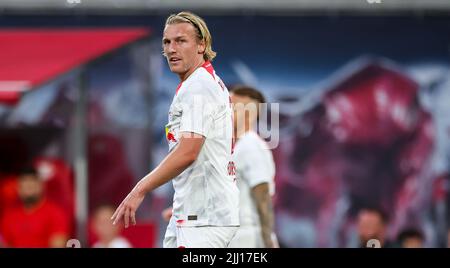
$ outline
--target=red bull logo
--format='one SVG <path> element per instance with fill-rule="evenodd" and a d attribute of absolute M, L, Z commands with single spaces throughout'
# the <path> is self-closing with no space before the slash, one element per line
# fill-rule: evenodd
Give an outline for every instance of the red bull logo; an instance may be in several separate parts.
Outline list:
<path fill-rule="evenodd" d="M 173 133 L 169 131 L 169 127 L 166 126 L 165 129 L 166 137 L 168 141 L 177 142 L 177 141 Z"/>
<path fill-rule="evenodd" d="M 233 176 L 236 175 L 236 169 L 235 165 L 233 161 L 229 161 L 227 168 L 228 174 L 229 176 Z"/>
<path fill-rule="evenodd" d="M 166 136 L 167 136 L 167 140 L 169 141 L 176 142 L 178 141 L 176 140 L 174 135 L 172 134 L 174 133 L 168 132 Z"/>

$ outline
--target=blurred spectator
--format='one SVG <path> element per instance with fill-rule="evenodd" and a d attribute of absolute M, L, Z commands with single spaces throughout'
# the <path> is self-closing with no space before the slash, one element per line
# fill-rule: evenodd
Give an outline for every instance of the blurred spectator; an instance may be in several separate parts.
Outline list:
<path fill-rule="evenodd" d="M 101 205 L 95 209 L 94 213 L 93 222 L 94 235 L 98 237 L 98 241 L 92 246 L 95 248 L 128 248 L 132 247 L 128 240 L 119 235 L 122 229 L 122 225 L 120 224 L 112 225 L 111 218 L 115 210 L 115 207 L 111 205 Z"/>
<path fill-rule="evenodd" d="M 386 241 L 386 234 L 387 216 L 382 210 L 372 207 L 368 207 L 360 210 L 357 216 L 357 231 L 359 239 L 359 247 L 367 247 L 367 242 L 372 239 L 377 239 L 380 243 L 382 247 L 393 247 L 392 243 Z"/>
<path fill-rule="evenodd" d="M 18 178 L 17 188 L 17 192 L 20 202 L 17 204 L 5 209 L 1 223 L 1 232 L 3 235 L 5 246 L 10 247 L 65 247 L 68 238 L 69 226 L 68 220 L 63 210 L 46 198 L 44 191 L 44 183 L 33 168 L 29 168 L 21 172 Z"/>
<path fill-rule="evenodd" d="M 401 248 L 422 248 L 424 244 L 424 237 L 422 233 L 419 230 L 415 229 L 406 229 L 402 231 L 401 231 L 397 239 L 398 243 Z"/>

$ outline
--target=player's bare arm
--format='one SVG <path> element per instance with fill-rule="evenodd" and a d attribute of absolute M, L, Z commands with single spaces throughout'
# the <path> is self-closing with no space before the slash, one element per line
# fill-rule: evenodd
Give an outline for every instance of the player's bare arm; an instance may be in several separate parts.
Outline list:
<path fill-rule="evenodd" d="M 169 181 L 180 174 L 194 162 L 199 154 L 205 139 L 203 136 L 193 133 L 182 133 L 179 143 L 165 158 L 153 171 L 140 180 L 118 207 L 112 217 L 113 223 L 114 225 L 123 217 L 126 229 L 129 225 L 130 220 L 134 226 L 136 223 L 135 213 L 139 206 L 142 202 L 146 194 L 150 192 Z"/>
<path fill-rule="evenodd" d="M 262 183 L 252 188 L 252 196 L 255 202 L 260 220 L 261 228 L 262 235 L 265 247 L 270 248 L 276 247 L 275 246 L 272 239 L 272 234 L 274 223 L 274 218 L 271 197 L 269 191 L 269 183 Z"/>

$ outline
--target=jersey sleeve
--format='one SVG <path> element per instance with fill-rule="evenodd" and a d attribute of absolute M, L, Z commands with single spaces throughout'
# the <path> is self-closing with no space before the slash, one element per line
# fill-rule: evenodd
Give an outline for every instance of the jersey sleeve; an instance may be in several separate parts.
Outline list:
<path fill-rule="evenodd" d="M 207 137 L 210 135 L 213 122 L 214 110 L 214 106 L 208 96 L 207 88 L 200 83 L 194 83 L 188 87 L 181 100 L 182 113 L 179 132 L 192 132 Z"/>
<path fill-rule="evenodd" d="M 271 162 L 272 157 L 270 151 L 265 149 L 253 149 L 246 151 L 245 160 L 243 167 L 243 179 L 247 181 L 248 185 L 252 188 L 262 183 L 269 183 L 273 180 L 274 172 L 274 165 L 272 160 Z"/>

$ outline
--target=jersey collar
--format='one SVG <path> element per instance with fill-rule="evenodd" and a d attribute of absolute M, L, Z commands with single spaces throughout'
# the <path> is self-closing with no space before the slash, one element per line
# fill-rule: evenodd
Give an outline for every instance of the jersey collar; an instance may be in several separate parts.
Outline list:
<path fill-rule="evenodd" d="M 212 74 L 213 79 L 215 79 L 214 73 L 215 71 L 210 61 L 205 61 L 205 63 L 200 66 L 205 69 L 211 76 Z M 180 82 L 177 87 L 176 90 L 176 95 L 177 95 L 183 83 L 184 82 Z"/>

